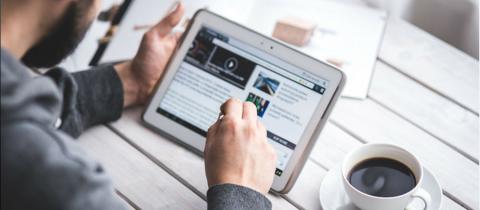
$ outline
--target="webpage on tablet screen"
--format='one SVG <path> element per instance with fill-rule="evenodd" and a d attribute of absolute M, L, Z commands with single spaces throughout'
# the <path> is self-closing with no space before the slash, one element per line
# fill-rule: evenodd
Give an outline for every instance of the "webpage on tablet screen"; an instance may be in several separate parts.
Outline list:
<path fill-rule="evenodd" d="M 275 174 L 281 176 L 305 128 L 322 97 L 329 82 L 288 64 L 276 60 L 272 62 L 273 57 L 233 38 L 221 34 L 204 26 L 198 33 L 180 67 L 157 108 L 157 112 L 169 118 L 199 134 L 205 136 L 209 126 L 217 120 L 220 105 L 228 99 L 233 97 L 256 104 L 258 117 L 266 125 L 268 139 L 277 151 L 278 162 Z"/>

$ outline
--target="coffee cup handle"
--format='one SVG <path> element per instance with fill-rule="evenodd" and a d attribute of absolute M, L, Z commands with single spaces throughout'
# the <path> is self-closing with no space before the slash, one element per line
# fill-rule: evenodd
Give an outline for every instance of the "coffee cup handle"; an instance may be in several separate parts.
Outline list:
<path fill-rule="evenodd" d="M 421 188 L 420 188 L 410 196 L 414 197 L 412 198 L 417 198 L 421 199 L 424 203 L 424 207 L 423 210 L 427 210 L 430 205 L 431 201 L 431 197 L 429 193 L 425 190 Z M 406 210 L 410 210 L 412 208 L 407 207 Z"/>

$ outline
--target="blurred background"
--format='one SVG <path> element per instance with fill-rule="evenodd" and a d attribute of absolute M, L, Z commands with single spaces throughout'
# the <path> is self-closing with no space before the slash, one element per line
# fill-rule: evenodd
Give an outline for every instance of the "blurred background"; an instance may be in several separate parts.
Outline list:
<path fill-rule="evenodd" d="M 358 4 L 362 4 L 369 7 L 378 8 L 386 11 L 392 16 L 401 18 L 413 24 L 461 50 L 470 55 L 478 60 L 479 52 L 479 20 L 478 11 L 479 9 L 478 0 L 344 0 L 345 2 L 350 3 L 354 2 Z"/>
<path fill-rule="evenodd" d="M 478 11 L 479 9 L 478 0 L 295 0 L 296 4 L 309 4 L 309 2 L 317 2 L 322 1 L 339 2 L 352 5 L 373 8 L 386 11 L 390 17 L 403 19 L 462 51 L 474 58 L 478 61 L 479 53 L 479 22 Z M 99 40 L 104 36 L 111 23 L 96 20 L 83 41 L 71 57 L 66 59 L 62 64 L 64 68 L 79 70 L 87 68 L 90 61 L 98 46 Z M 114 5 L 120 5 L 124 0 L 103 0 L 102 10 L 106 11 Z M 132 0 L 135 1 L 158 1 L 156 0 Z M 232 4 L 233 8 L 240 4 Z M 263 0 L 254 0 L 255 3 L 259 2 Z"/>

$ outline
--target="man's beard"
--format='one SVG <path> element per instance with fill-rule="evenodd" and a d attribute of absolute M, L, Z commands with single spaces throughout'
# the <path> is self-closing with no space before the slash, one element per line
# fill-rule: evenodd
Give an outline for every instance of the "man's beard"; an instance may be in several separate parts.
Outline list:
<path fill-rule="evenodd" d="M 69 6 L 57 25 L 53 27 L 53 30 L 44 37 L 31 48 L 26 53 L 22 58 L 22 62 L 26 65 L 33 68 L 47 68 L 52 67 L 58 64 L 66 57 L 71 54 L 83 38 L 91 22 L 85 20 L 92 1 L 90 0 L 81 0 L 81 1 L 73 3 Z"/>

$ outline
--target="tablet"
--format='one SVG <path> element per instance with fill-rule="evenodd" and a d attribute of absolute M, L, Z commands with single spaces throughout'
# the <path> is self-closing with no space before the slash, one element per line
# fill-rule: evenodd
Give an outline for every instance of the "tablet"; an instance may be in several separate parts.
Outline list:
<path fill-rule="evenodd" d="M 270 38 L 260 34 L 206 10 L 199 10 L 194 16 L 170 60 L 165 73 L 159 82 L 147 108 L 141 117 L 147 125 L 196 152 L 203 154 L 207 130 L 219 117 L 219 107 L 228 99 L 232 97 L 256 104 L 258 118 L 266 127 L 268 140 L 277 151 L 277 162 L 274 180 L 271 190 L 280 193 L 287 193 L 294 184 L 310 153 L 330 112 L 344 85 L 345 77 L 338 69 L 326 63 L 306 55 Z"/>

